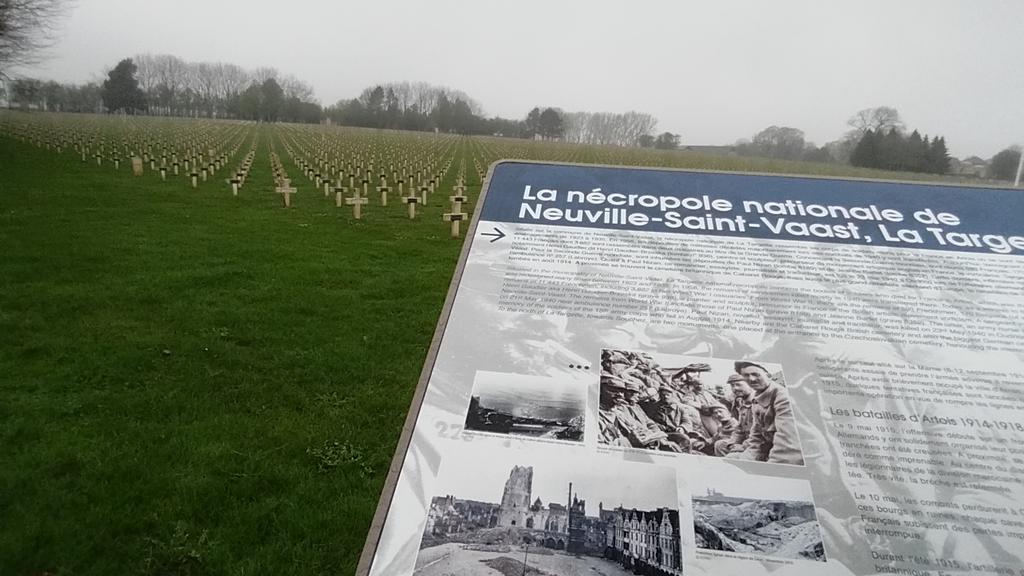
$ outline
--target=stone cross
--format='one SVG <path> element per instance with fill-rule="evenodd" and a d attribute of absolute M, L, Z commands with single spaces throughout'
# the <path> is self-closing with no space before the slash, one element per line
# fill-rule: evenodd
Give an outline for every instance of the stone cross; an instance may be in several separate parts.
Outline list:
<path fill-rule="evenodd" d="M 190 174 L 192 188 L 196 188 L 197 186 L 198 173 L 194 171 L 193 170 Z"/>
<path fill-rule="evenodd" d="M 346 204 L 353 205 L 353 216 L 356 220 L 361 218 L 361 205 L 368 203 L 368 198 L 362 197 L 358 188 L 354 190 L 354 196 L 345 200 Z M 365 180 L 364 182 L 364 189 L 365 187 Z"/>
<path fill-rule="evenodd" d="M 382 180 L 382 185 L 377 187 L 376 189 L 380 194 L 380 198 L 381 206 L 387 206 L 387 194 L 390 189 Z"/>
<path fill-rule="evenodd" d="M 276 192 L 283 195 L 284 201 L 284 206 L 287 208 L 291 206 L 291 194 L 297 193 L 297 189 L 290 187 L 290 179 L 285 178 L 281 180 L 281 185 L 275 189 Z"/>
<path fill-rule="evenodd" d="M 341 186 L 337 186 L 332 189 L 335 193 L 336 207 L 340 208 L 343 204 L 343 193 L 349 189 L 346 187 Z"/>
<path fill-rule="evenodd" d="M 233 196 L 238 196 L 239 185 L 241 180 L 237 176 L 230 179 L 230 183 L 232 187 Z"/>
<path fill-rule="evenodd" d="M 408 213 L 410 219 L 414 219 L 416 210 L 415 209 L 416 204 L 420 202 L 420 198 L 415 196 L 409 196 L 404 198 L 405 203 L 407 203 L 408 207 Z"/>
<path fill-rule="evenodd" d="M 457 213 L 462 211 L 462 204 L 468 201 L 467 196 L 459 195 L 450 196 L 449 199 L 452 203 L 452 212 Z"/>
<path fill-rule="evenodd" d="M 443 221 L 451 221 L 451 236 L 458 239 L 460 231 L 460 223 L 467 215 L 456 210 L 453 210 L 453 213 L 449 213 L 443 214 Z"/>
<path fill-rule="evenodd" d="M 143 174 L 143 162 L 141 158 L 137 156 L 132 157 L 132 168 L 134 176 L 139 176 Z"/>

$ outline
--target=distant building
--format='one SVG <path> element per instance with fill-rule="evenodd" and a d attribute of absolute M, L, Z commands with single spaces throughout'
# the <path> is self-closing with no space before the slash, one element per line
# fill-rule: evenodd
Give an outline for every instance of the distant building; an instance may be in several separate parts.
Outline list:
<path fill-rule="evenodd" d="M 989 166 L 988 162 L 976 156 L 972 156 L 961 160 L 954 158 L 950 158 L 950 173 L 961 176 L 970 177 L 985 178 L 988 176 Z"/>

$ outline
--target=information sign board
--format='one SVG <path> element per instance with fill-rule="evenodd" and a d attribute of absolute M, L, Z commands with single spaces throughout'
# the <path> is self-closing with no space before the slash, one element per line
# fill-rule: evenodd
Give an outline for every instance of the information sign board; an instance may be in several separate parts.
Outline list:
<path fill-rule="evenodd" d="M 933 574 L 1024 574 L 1024 193 L 1007 189 L 859 180 L 509 162 L 492 165 L 362 559 L 359 573 L 375 576 L 529 574 L 572 575 Z"/>

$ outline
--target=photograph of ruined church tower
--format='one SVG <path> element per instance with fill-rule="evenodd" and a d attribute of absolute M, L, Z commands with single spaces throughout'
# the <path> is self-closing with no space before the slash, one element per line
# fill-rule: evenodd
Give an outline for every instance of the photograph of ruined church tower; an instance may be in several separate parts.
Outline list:
<path fill-rule="evenodd" d="M 674 487 L 674 472 L 659 466 L 641 465 L 655 479 L 652 484 L 655 492 L 669 485 L 664 480 L 671 476 L 672 491 L 664 499 L 665 507 L 629 507 L 630 492 L 621 493 L 622 504 L 606 510 L 603 501 L 589 511 L 580 484 L 590 487 L 595 483 L 583 481 L 575 485 L 564 470 L 549 475 L 531 466 L 513 465 L 508 473 L 497 502 L 466 499 L 451 494 L 433 498 L 428 512 L 415 573 L 419 575 L 468 574 L 528 574 L 538 576 L 598 574 L 614 575 L 641 574 L 655 576 L 682 576 L 679 514 Z M 538 493 L 549 494 L 560 485 L 562 502 L 544 502 Z M 581 476 L 587 472 L 587 468 L 578 468 L 573 472 Z M 631 490 L 639 487 L 632 481 L 627 487 Z"/>

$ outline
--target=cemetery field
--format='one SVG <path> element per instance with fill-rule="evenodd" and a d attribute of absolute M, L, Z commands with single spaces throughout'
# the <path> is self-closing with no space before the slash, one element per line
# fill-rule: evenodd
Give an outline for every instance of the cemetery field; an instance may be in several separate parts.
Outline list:
<path fill-rule="evenodd" d="M 429 216 L 409 222 L 402 206 L 385 217 L 368 210 L 357 223 L 348 209 L 337 210 L 300 183 L 291 210 L 284 210 L 271 182 L 269 161 L 261 156 L 238 199 L 221 181 L 194 189 L 147 174 L 137 178 L 76 160 L 0 137 L 0 279 L 0 574 L 349 574 L 354 569 L 460 249 L 440 219 L 441 205 L 425 208 Z"/>
<path fill-rule="evenodd" d="M 0 471 L 0 575 L 353 574 L 461 247 L 441 215 L 453 210 L 448 198 L 459 181 L 466 187 L 464 212 L 472 217 L 486 165 L 500 157 L 732 170 L 801 172 L 858 176 L 895 176 L 842 167 L 454 136 L 218 122 L 8 113 L 0 116 Z M 411 220 L 397 187 L 435 190 Z M 350 199 L 368 181 L 359 220 L 348 203 L 336 206 L 335 191 Z M 213 174 L 191 186 L 190 171 L 208 162 Z M 276 189 L 296 188 L 287 210 Z M 246 175 L 237 197 L 226 179 Z M 141 156 L 142 176 L 131 175 L 133 156 Z M 313 173 L 333 181 L 325 194 Z M 380 206 L 379 186 L 390 193 L 388 206 Z M 191 161 L 173 176 L 171 164 Z M 281 159 L 275 176 L 270 151 Z"/>

